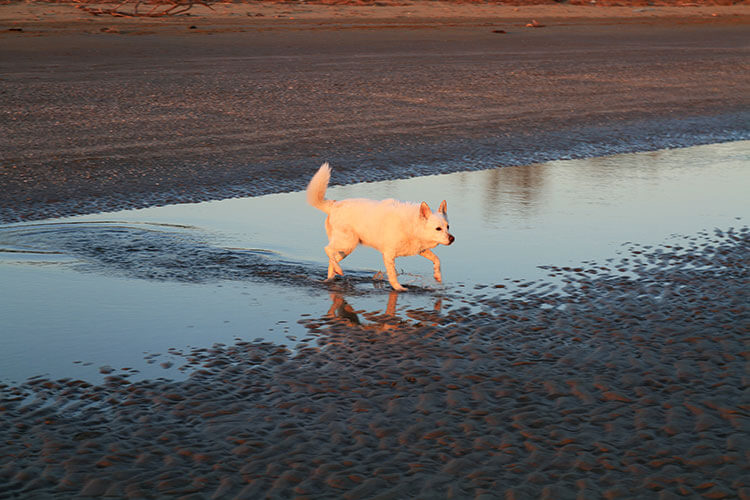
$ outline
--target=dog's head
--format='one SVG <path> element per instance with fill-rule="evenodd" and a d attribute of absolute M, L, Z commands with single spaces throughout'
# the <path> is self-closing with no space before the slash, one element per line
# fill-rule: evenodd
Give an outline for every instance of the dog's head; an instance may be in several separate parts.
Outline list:
<path fill-rule="evenodd" d="M 444 199 L 440 205 L 437 212 L 432 212 L 426 202 L 422 202 L 419 209 L 420 219 L 423 224 L 423 239 L 438 244 L 451 245 L 455 239 L 449 232 L 449 225 L 447 215 L 447 204 Z"/>

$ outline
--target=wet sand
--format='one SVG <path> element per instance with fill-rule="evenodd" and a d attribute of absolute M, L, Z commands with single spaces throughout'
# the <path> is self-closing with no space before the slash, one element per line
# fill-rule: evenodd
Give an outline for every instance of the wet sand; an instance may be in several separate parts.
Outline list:
<path fill-rule="evenodd" d="M 385 312 L 354 312 L 342 296 L 333 291 L 330 315 L 302 320 L 310 333 L 296 353 L 270 344 L 245 342 L 182 353 L 195 372 L 186 382 L 146 381 L 133 383 L 113 374 L 102 387 L 79 381 L 34 379 L 19 387 L 0 389 L 0 498 L 61 498 L 111 496 L 127 498 L 637 498 L 750 498 L 747 474 L 750 417 L 747 390 L 748 279 L 750 231 L 745 227 L 696 235 L 682 244 L 648 248 L 632 245 L 619 261 L 590 262 L 579 268 L 547 268 L 550 274 L 567 282 L 564 290 L 552 291 L 543 282 L 521 283 L 517 292 L 506 292 L 502 285 L 436 301 L 434 310 L 411 310 L 401 317 L 391 315 L 398 295 L 392 294 Z"/>
<path fill-rule="evenodd" d="M 418 1 L 408 6 L 344 7 L 255 3 L 192 9 L 189 16 L 160 19 L 127 19 L 90 15 L 65 5 L 13 4 L 0 6 L 0 63 L 3 119 L 0 123 L 0 223 L 162 204 L 299 190 L 323 160 L 329 161 L 337 168 L 337 183 L 410 177 L 416 175 L 735 140 L 750 137 L 746 32 L 749 18 L 748 6 L 626 7 L 458 5 Z M 541 28 L 525 27 L 532 19 L 545 26 Z"/>

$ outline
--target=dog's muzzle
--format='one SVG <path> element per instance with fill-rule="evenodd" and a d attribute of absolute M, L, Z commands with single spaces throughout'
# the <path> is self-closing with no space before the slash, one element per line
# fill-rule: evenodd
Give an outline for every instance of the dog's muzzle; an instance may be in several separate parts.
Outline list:
<path fill-rule="evenodd" d="M 454 242 L 455 238 L 453 235 L 449 235 L 448 241 L 449 239 L 448 245 L 452 244 Z"/>

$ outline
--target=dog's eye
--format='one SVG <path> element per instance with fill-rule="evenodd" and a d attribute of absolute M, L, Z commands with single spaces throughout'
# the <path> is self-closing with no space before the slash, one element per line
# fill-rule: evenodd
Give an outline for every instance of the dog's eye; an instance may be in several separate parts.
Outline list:
<path fill-rule="evenodd" d="M 442 228 L 440 227 L 436 227 L 437 232 L 438 231 L 442 231 Z"/>

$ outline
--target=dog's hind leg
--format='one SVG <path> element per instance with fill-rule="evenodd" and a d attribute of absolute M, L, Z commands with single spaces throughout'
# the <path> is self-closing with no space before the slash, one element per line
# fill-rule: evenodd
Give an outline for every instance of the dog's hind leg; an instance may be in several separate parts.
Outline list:
<path fill-rule="evenodd" d="M 428 249 L 421 252 L 420 255 L 428 259 L 433 263 L 434 273 L 434 277 L 437 282 L 442 282 L 441 267 L 439 258 L 429 249 Z"/>
<path fill-rule="evenodd" d="M 327 276 L 327 281 L 331 281 L 336 274 L 343 275 L 343 271 L 335 258 L 337 254 L 334 235 L 335 235 L 333 227 L 330 221 L 330 216 L 325 219 L 325 228 L 330 243 L 324 248 L 324 250 L 329 259 L 329 262 Z"/>
<path fill-rule="evenodd" d="M 329 259 L 328 272 L 327 276 L 327 280 L 331 280 L 336 275 L 343 275 L 343 271 L 338 262 L 343 259 L 339 251 L 334 248 L 329 244 L 329 245 L 325 247 L 325 251 Z"/>
<path fill-rule="evenodd" d="M 345 233 L 338 232 L 330 234 L 329 245 L 325 246 L 325 251 L 329 259 L 328 273 L 327 280 L 331 280 L 336 275 L 343 275 L 343 270 L 338 263 L 351 253 L 355 249 L 359 242 L 358 238 Z"/>
<path fill-rule="evenodd" d="M 399 291 L 404 291 L 407 289 L 399 283 L 397 279 L 397 273 L 395 267 L 395 256 L 383 253 L 383 258 L 386 269 L 389 282 L 394 290 Z"/>

